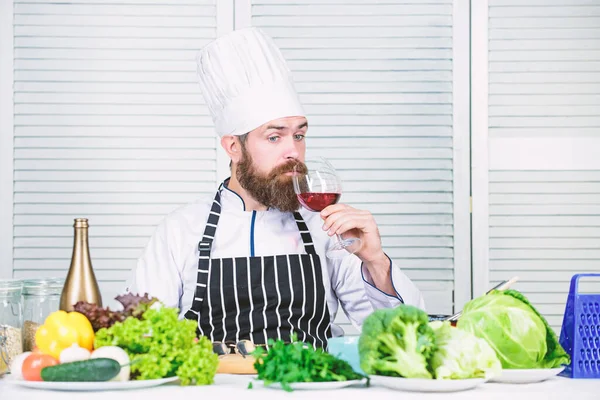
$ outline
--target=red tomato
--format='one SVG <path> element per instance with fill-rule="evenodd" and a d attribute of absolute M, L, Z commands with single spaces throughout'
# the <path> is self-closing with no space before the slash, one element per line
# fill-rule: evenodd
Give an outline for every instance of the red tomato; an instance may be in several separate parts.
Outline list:
<path fill-rule="evenodd" d="M 24 379 L 28 381 L 42 381 L 41 375 L 41 371 L 44 367 L 58 365 L 59 361 L 49 355 L 36 353 L 32 353 L 23 361 L 22 370 L 22 374 Z"/>

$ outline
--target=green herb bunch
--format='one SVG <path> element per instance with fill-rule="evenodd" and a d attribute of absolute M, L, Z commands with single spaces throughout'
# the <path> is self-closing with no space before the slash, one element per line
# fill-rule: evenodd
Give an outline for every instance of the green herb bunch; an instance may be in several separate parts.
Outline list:
<path fill-rule="evenodd" d="M 304 382 L 323 382 L 357 380 L 366 379 L 368 384 L 368 377 L 354 371 L 348 363 L 327 352 L 320 348 L 316 349 L 310 345 L 297 341 L 297 336 L 293 333 L 290 344 L 280 340 L 268 339 L 269 350 L 265 350 L 262 346 L 257 348 L 252 354 L 256 359 L 254 366 L 258 374 L 257 378 L 263 381 L 266 386 L 275 383 L 280 383 L 283 389 L 287 391 L 293 391 L 289 383 Z"/>

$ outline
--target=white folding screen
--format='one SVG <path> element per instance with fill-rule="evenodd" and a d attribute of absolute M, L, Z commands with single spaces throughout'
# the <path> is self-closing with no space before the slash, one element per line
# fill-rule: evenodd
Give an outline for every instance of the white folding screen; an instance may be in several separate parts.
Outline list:
<path fill-rule="evenodd" d="M 2 143 L 10 144 L 1 150 L 12 159 L 2 161 L 2 230 L 0 275 L 20 278 L 65 275 L 71 254 L 73 217 L 89 217 L 91 253 L 104 295 L 108 300 L 123 289 L 125 280 L 158 221 L 172 209 L 215 189 L 218 182 L 228 174 L 227 159 L 221 151 L 197 83 L 194 58 L 199 48 L 214 38 L 233 29 L 253 25 L 267 30 L 281 47 L 290 65 L 310 121 L 308 145 L 310 154 L 328 156 L 340 170 L 346 186 L 341 200 L 373 212 L 379 222 L 385 249 L 424 292 L 429 313 L 451 313 L 471 297 L 469 192 L 469 2 L 465 0 L 397 1 L 243 1 L 185 0 L 153 2 L 123 0 L 106 4 L 91 0 L 63 3 L 15 0 L 11 8 L 3 2 L 3 29 L 15 38 L 2 37 L 2 71 L 11 72 L 14 93 L 2 103 Z M 13 54 L 15 62 L 7 63 L 5 56 Z"/>
<path fill-rule="evenodd" d="M 177 206 L 214 190 L 216 179 L 216 141 L 211 119 L 198 89 L 194 59 L 197 49 L 217 36 L 217 6 L 214 0 L 144 2 L 125 0 L 108 4 L 83 0 L 66 3 L 16 0 L 13 8 L 14 62 L 14 121 L 13 272 L 15 278 L 65 275 L 71 256 L 74 217 L 89 218 L 92 261 L 105 299 L 111 299 L 124 288 L 124 282 L 157 223 Z"/>
<path fill-rule="evenodd" d="M 570 278 L 576 273 L 600 271 L 600 139 L 600 0 L 490 0 L 478 2 L 473 8 L 473 86 L 473 166 L 476 172 L 473 178 L 473 199 L 474 287 L 476 296 L 503 279 L 520 276 L 515 288 L 524 292 L 558 332 L 561 325 Z M 592 281 L 582 289 L 600 291 L 600 285 Z"/>

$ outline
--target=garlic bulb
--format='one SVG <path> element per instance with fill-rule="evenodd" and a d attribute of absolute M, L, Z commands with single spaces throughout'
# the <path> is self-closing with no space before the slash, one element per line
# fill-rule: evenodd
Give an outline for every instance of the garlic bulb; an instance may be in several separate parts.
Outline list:
<path fill-rule="evenodd" d="M 63 350 L 60 354 L 59 359 L 60 363 L 66 363 L 78 361 L 88 360 L 92 353 L 88 350 L 79 346 L 76 343 L 71 346 Z"/>

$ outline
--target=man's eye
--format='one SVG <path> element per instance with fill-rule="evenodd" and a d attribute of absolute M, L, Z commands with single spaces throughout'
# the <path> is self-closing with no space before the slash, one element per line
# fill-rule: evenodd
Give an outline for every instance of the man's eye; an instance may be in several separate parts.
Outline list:
<path fill-rule="evenodd" d="M 268 140 L 273 143 L 278 141 L 279 137 L 280 136 L 270 136 L 272 137 L 268 137 Z"/>
<path fill-rule="evenodd" d="M 295 135 L 295 140 L 298 141 L 302 141 L 305 137 L 305 135 L 300 134 L 296 134 L 298 135 Z"/>

